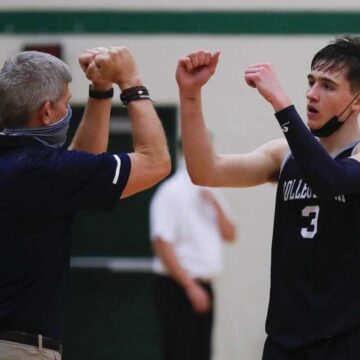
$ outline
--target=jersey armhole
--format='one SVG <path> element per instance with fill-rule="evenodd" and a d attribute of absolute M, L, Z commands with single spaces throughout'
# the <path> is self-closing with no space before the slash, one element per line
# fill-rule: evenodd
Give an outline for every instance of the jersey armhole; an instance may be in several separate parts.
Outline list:
<path fill-rule="evenodd" d="M 290 158 L 292 155 L 291 151 L 288 151 L 285 155 L 282 161 L 279 174 L 279 179 L 280 177 L 282 172 L 287 162 Z"/>

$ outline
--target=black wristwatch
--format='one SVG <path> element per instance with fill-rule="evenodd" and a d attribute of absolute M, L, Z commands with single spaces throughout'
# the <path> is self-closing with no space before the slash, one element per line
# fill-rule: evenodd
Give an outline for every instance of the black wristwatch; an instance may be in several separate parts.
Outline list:
<path fill-rule="evenodd" d="M 93 90 L 91 87 L 91 85 L 89 85 L 89 97 L 97 99 L 108 99 L 113 97 L 114 92 L 113 88 L 110 89 L 105 91 L 97 90 Z"/>

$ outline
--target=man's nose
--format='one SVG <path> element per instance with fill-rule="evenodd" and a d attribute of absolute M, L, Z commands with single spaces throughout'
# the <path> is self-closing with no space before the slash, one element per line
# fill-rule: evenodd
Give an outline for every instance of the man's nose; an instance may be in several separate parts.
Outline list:
<path fill-rule="evenodd" d="M 306 96 L 308 100 L 318 101 L 319 97 L 318 90 L 316 85 L 312 85 L 308 90 L 307 89 Z"/>

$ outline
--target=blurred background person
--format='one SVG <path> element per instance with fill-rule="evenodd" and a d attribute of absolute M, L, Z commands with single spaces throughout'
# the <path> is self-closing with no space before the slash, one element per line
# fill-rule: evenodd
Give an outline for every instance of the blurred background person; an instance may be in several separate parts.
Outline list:
<path fill-rule="evenodd" d="M 150 207 L 150 233 L 155 255 L 153 266 L 155 274 L 155 302 L 160 326 L 162 359 L 167 360 L 185 359 L 190 360 L 207 360 L 211 358 L 211 339 L 214 315 L 214 302 L 213 281 L 220 272 L 222 267 L 222 253 L 221 244 L 222 240 L 230 242 L 235 241 L 236 231 L 228 206 L 221 195 L 216 190 L 198 186 L 192 184 L 185 167 L 185 163 L 182 158 L 177 172 L 160 186 L 152 199 Z"/>

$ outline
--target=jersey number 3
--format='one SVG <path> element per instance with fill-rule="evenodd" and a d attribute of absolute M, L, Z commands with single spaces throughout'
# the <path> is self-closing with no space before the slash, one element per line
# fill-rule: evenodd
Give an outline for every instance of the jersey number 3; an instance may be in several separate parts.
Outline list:
<path fill-rule="evenodd" d="M 314 205 L 316 206 L 306 206 L 302 211 L 302 216 L 305 217 L 309 218 L 310 222 L 308 226 L 306 227 L 301 228 L 301 234 L 303 238 L 311 239 L 316 235 L 317 231 L 319 213 L 320 209 L 318 205 Z"/>

